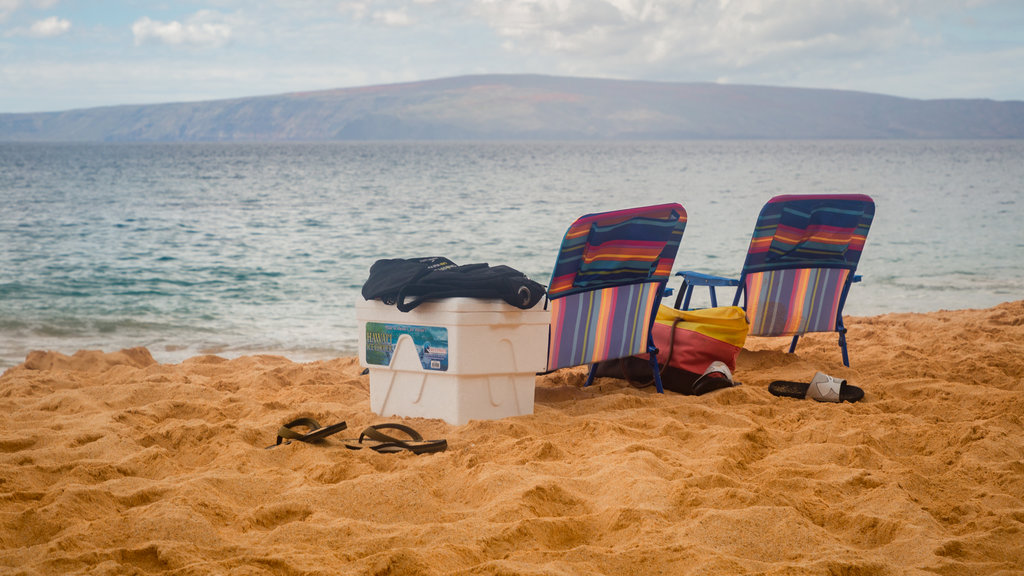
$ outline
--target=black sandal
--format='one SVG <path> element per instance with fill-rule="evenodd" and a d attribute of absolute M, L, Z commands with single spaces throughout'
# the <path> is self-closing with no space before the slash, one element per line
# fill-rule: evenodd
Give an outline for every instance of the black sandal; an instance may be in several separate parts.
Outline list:
<path fill-rule="evenodd" d="M 380 424 L 367 427 L 360 435 L 358 439 L 346 441 L 346 447 L 353 450 L 357 450 L 367 447 L 381 453 L 395 453 L 403 451 L 409 451 L 415 454 L 419 454 L 439 452 L 446 450 L 448 442 L 444 439 L 436 440 L 424 440 L 421 434 L 409 427 L 401 424 Z M 408 440 L 396 438 L 380 431 L 382 429 L 391 429 L 400 431 L 409 436 Z"/>
<path fill-rule="evenodd" d="M 298 418 L 281 426 L 278 431 L 275 445 L 265 447 L 269 449 L 282 444 L 290 444 L 292 440 L 310 443 L 317 443 L 321 441 L 325 438 L 337 432 L 345 429 L 348 425 L 344 421 L 325 427 L 321 427 L 317 421 L 311 418 Z M 292 429 L 297 426 L 307 427 L 310 431 L 304 435 Z"/>

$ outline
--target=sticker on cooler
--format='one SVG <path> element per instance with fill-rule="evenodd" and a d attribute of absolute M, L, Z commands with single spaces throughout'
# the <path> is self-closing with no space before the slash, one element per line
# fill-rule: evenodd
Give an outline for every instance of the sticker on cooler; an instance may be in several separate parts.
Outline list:
<path fill-rule="evenodd" d="M 366 363 L 389 367 L 399 338 L 403 335 L 411 336 L 419 357 L 423 370 L 448 371 L 448 330 L 444 327 L 422 326 L 412 325 L 366 322 Z"/>

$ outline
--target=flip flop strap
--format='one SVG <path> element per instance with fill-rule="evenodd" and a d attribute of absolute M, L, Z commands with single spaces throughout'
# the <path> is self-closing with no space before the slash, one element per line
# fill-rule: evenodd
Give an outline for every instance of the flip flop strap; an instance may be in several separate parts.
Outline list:
<path fill-rule="evenodd" d="M 299 440 L 306 435 L 291 429 L 297 426 L 304 426 L 308 428 L 310 432 L 314 431 L 322 427 L 315 419 L 305 417 L 296 419 L 283 425 L 278 431 L 276 444 L 281 444 L 283 439 L 295 440 Z"/>
<path fill-rule="evenodd" d="M 409 440 L 419 442 L 423 440 L 422 435 L 415 430 L 407 426 L 400 424 L 382 424 L 371 426 L 365 429 L 360 435 L 358 441 L 361 445 L 365 437 L 383 443 L 393 443 L 406 446 Z M 382 429 L 392 429 L 401 431 L 408 435 L 410 439 L 404 440 L 391 436 L 380 431 Z"/>
<path fill-rule="evenodd" d="M 840 402 L 841 398 L 841 387 L 845 384 L 845 380 L 837 379 L 818 371 L 812 379 L 808 389 L 808 396 L 815 400 L 823 402 Z"/>

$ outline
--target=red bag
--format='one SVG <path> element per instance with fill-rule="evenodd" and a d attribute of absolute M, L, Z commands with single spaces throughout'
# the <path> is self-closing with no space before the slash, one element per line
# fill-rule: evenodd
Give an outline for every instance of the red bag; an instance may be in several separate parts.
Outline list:
<path fill-rule="evenodd" d="M 698 395 L 736 384 L 732 379 L 737 357 L 745 341 L 749 328 L 743 308 L 732 306 L 689 311 L 678 310 L 662 305 L 659 309 L 653 328 L 653 339 L 657 348 L 663 387 L 681 394 Z M 622 378 L 639 388 L 650 386 L 654 382 L 647 354 L 599 363 L 595 376 Z"/>

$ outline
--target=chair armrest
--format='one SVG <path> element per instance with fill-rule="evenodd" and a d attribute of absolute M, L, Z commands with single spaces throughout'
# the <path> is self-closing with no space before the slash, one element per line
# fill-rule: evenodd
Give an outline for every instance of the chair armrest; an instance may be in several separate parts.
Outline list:
<path fill-rule="evenodd" d="M 675 303 L 675 308 L 685 310 L 689 309 L 691 295 L 695 286 L 709 287 L 711 306 L 716 308 L 718 304 L 716 292 L 716 287 L 738 287 L 740 284 L 738 279 L 735 279 L 689 271 L 685 271 L 674 274 L 682 278 L 682 285 L 678 296 Z"/>
<path fill-rule="evenodd" d="M 689 271 L 682 271 L 675 274 L 677 276 L 681 276 L 684 282 L 691 286 L 739 286 L 739 280 L 735 279 Z"/>

